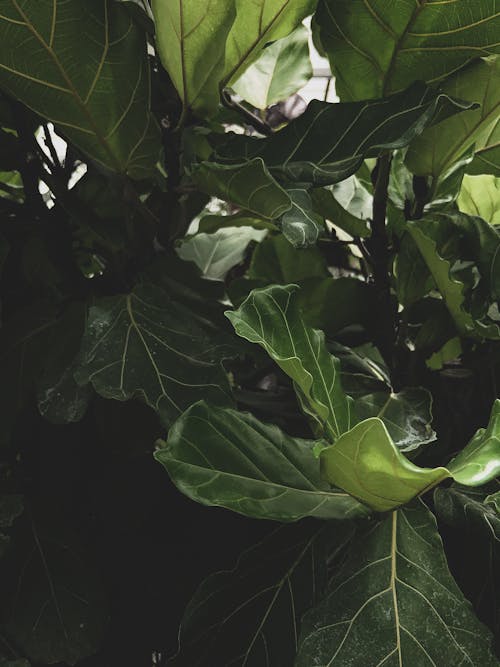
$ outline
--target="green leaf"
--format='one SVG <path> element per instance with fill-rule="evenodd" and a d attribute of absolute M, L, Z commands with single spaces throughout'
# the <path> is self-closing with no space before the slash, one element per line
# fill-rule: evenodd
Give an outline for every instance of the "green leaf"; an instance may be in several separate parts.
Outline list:
<path fill-rule="evenodd" d="M 68 530 L 51 518 L 50 528 L 36 518 L 24 523 L 23 530 L 12 541 L 11 553 L 3 564 L 4 592 L 8 583 L 12 591 L 6 600 L 9 612 L 2 629 L 13 644 L 35 662 L 44 664 L 63 663 L 74 665 L 84 658 L 96 652 L 101 645 L 108 620 L 108 604 L 95 569 L 83 552 L 78 542 Z"/>
<path fill-rule="evenodd" d="M 221 229 L 211 234 L 199 233 L 181 243 L 176 251 L 183 260 L 194 262 L 205 277 L 215 280 L 223 280 L 228 272 L 243 260 L 248 246 L 252 241 L 259 242 L 266 236 L 267 232 L 247 227 L 229 227 Z"/>
<path fill-rule="evenodd" d="M 303 114 L 282 130 L 265 139 L 235 135 L 216 152 L 224 160 L 240 162 L 244 159 L 251 160 L 260 157 L 275 176 L 301 183 L 311 183 L 318 186 L 336 183 L 355 173 L 366 157 L 376 157 L 387 150 L 404 147 L 437 117 L 441 118 L 471 108 L 471 104 L 458 101 L 417 82 L 402 93 L 388 98 L 373 101 L 335 104 L 313 100 Z"/>
<path fill-rule="evenodd" d="M 402 454 L 392 440 L 382 419 L 374 417 L 359 423 L 337 440 L 335 444 L 322 450 L 320 457 L 323 476 L 332 484 L 341 488 L 376 511 L 385 512 L 407 503 L 417 496 L 432 488 L 451 475 L 446 468 L 422 468 L 415 465 Z"/>
<path fill-rule="evenodd" d="M 313 13 L 317 0 L 269 0 L 254 0 L 250 3 L 246 0 L 235 0 L 236 12 L 236 18 L 227 38 L 224 73 L 222 80 L 222 86 L 234 82 L 257 57 L 265 45 L 288 35 L 308 16 Z"/>
<path fill-rule="evenodd" d="M 181 98 L 185 110 L 192 109 L 204 115 L 211 115 L 216 111 L 219 101 L 219 82 L 223 75 L 226 39 L 235 17 L 234 1 L 220 0 L 212 1 L 208 7 L 197 0 L 180 0 L 176 2 L 161 0 L 153 0 L 152 6 L 156 24 L 156 44 L 162 63 L 169 74 Z"/>
<path fill-rule="evenodd" d="M 394 276 L 396 280 L 396 292 L 398 297 L 398 301 L 404 306 L 408 306 L 418 301 L 423 297 L 430 292 L 434 285 L 432 276 L 422 254 L 410 233 L 404 233 L 400 242 L 399 249 L 394 262 Z"/>
<path fill-rule="evenodd" d="M 36 380 L 37 403 L 41 415 L 49 421 L 55 424 L 62 424 L 80 421 L 85 414 L 91 398 L 91 391 L 88 385 L 79 386 L 74 379 L 74 373 L 77 367 L 77 359 L 86 322 L 86 306 L 82 303 L 75 303 L 70 305 L 51 332 L 50 345 L 46 353 L 43 367 Z"/>
<path fill-rule="evenodd" d="M 467 168 L 467 172 L 474 175 L 483 174 L 491 174 L 500 177 L 500 119 L 495 122 L 477 138 L 475 145 L 475 154 L 474 158 Z"/>
<path fill-rule="evenodd" d="M 164 291 L 154 286 L 142 285 L 128 295 L 104 298 L 91 307 L 86 332 L 83 339 L 80 365 L 75 374 L 78 384 L 91 382 L 95 390 L 104 397 L 123 401 L 139 396 L 158 413 L 164 424 L 168 426 L 189 406 L 204 397 L 218 404 L 230 402 L 227 379 L 220 364 L 221 359 L 229 355 L 228 347 L 216 327 L 170 298 Z"/>
<path fill-rule="evenodd" d="M 273 667 L 292 665 L 296 654 L 302 614 L 318 601 L 326 581 L 325 527 L 316 523 L 304 523 L 282 527 L 242 554 L 233 570 L 213 574 L 201 584 L 188 606 L 181 623 L 179 653 L 172 661 L 172 666 L 208 667 L 245 664 L 249 667 Z M 352 533 L 349 524 L 336 525 L 337 541 L 343 543 Z"/>
<path fill-rule="evenodd" d="M 310 194 L 305 188 L 287 188 L 287 192 L 292 202 L 292 207 L 282 215 L 278 223 L 286 239 L 296 248 L 304 248 L 315 244 L 322 231 L 324 231 L 324 222 L 320 216 L 313 210 L 313 204 Z"/>
<path fill-rule="evenodd" d="M 303 248 L 295 248 L 281 235 L 275 235 L 264 240 L 254 251 L 248 272 L 249 279 L 263 280 L 268 284 L 278 284 L 285 285 L 315 278 L 325 278 L 330 275 L 323 255 L 317 247 Z"/>
<path fill-rule="evenodd" d="M 293 381 L 304 411 L 313 419 L 319 435 L 324 433 L 327 438 L 333 441 L 351 427 L 351 399 L 345 395 L 341 386 L 339 361 L 328 352 L 324 342 L 324 334 L 306 325 L 299 310 L 296 295 L 297 285 L 288 286 L 273 286 L 263 289 L 254 290 L 236 312 L 226 312 L 238 335 L 262 346 L 270 356 Z"/>
<path fill-rule="evenodd" d="M 467 446 L 449 463 L 448 467 L 456 482 L 469 486 L 480 486 L 500 475 L 500 400 L 496 400 L 493 406 L 489 423 L 486 429 L 479 429 Z"/>
<path fill-rule="evenodd" d="M 500 179 L 492 175 L 481 175 L 475 176 L 469 175 L 465 175 L 457 202 L 459 209 L 464 212 L 472 216 L 478 216 L 482 218 L 487 222 L 494 225 L 500 225 Z"/>
<path fill-rule="evenodd" d="M 276 220 L 293 206 L 289 195 L 272 177 L 262 159 L 257 158 L 241 164 L 235 165 L 223 165 L 215 163 L 205 162 L 195 168 L 192 173 L 192 178 L 195 183 L 202 191 L 230 202 L 258 216 L 270 221 Z"/>
<path fill-rule="evenodd" d="M 320 478 L 319 464 L 313 453 L 314 442 L 290 437 L 274 425 L 264 424 L 248 414 L 225 408 L 215 408 L 203 402 L 194 405 L 177 420 L 169 433 L 166 446 L 156 452 L 155 457 L 166 469 L 176 486 L 190 498 L 202 504 L 221 506 L 251 517 L 284 521 L 294 521 L 307 516 L 328 519 L 343 519 L 366 514 L 366 510 L 346 493 L 330 489 Z"/>
<path fill-rule="evenodd" d="M 312 191 L 312 197 L 314 208 L 320 215 L 326 218 L 337 227 L 354 237 L 365 238 L 370 236 L 371 231 L 368 221 L 354 216 L 339 203 L 336 198 L 333 191 L 327 188 L 317 188 Z"/>
<path fill-rule="evenodd" d="M 334 573 L 324 600 L 304 617 L 301 641 L 296 667 L 310 667 L 314 664 L 335 667 L 360 667 L 380 665 L 407 667 L 426 666 L 470 665 L 476 667 L 497 667 L 499 663 L 492 653 L 490 633 L 476 618 L 468 602 L 450 574 L 434 517 L 421 502 L 414 506 L 397 511 L 375 524 L 371 522 L 359 530 L 359 534 L 351 543 L 342 567 Z"/>
<path fill-rule="evenodd" d="M 450 77 L 443 86 L 443 90 L 448 95 L 466 99 L 481 104 L 478 108 L 466 111 L 459 116 L 448 118 L 426 130 L 410 144 L 406 158 L 406 164 L 414 174 L 431 176 L 435 180 L 450 169 L 497 119 L 500 112 L 500 58 L 486 60 L 480 60 Z"/>
<path fill-rule="evenodd" d="M 231 87 L 245 100 L 258 109 L 265 109 L 271 105 L 284 100 L 304 87 L 313 74 L 309 53 L 309 32 L 302 24 L 288 36 L 278 40 L 264 49 L 259 57 Z"/>
<path fill-rule="evenodd" d="M 416 244 L 453 319 L 459 333 L 465 336 L 476 336 L 495 339 L 499 336 L 498 327 L 494 324 L 486 324 L 474 319 L 471 313 L 466 309 L 465 286 L 463 282 L 452 274 L 452 265 L 455 261 L 445 255 L 445 248 L 450 238 L 450 229 L 453 234 L 453 220 L 449 218 L 436 216 L 429 216 L 421 220 L 408 222 L 408 230 Z"/>
<path fill-rule="evenodd" d="M 437 488 L 434 492 L 434 504 L 438 518 L 445 523 L 452 526 L 456 526 L 463 530 L 464 524 L 471 522 L 488 541 L 500 542 L 500 514 L 491 501 L 483 489 L 469 488 L 455 484 L 448 488 Z"/>
<path fill-rule="evenodd" d="M 500 491 L 497 492 L 486 497 L 485 502 L 487 504 L 493 505 L 497 514 L 500 516 Z"/>
<path fill-rule="evenodd" d="M 414 450 L 424 444 L 428 444 L 436 439 L 436 435 L 431 426 L 432 420 L 432 397 L 426 389 L 420 388 L 406 388 L 397 393 L 377 392 L 360 397 L 354 402 L 355 412 L 361 422 L 373 416 L 381 419 L 394 443 L 402 451 L 406 452 Z"/>
<path fill-rule="evenodd" d="M 126 173 L 135 178 L 144 178 L 152 173 L 159 154 L 160 139 L 158 126 L 149 111 L 149 67 L 144 36 L 125 9 L 115 2 L 96 0 L 79 1 L 43 0 L 0 0 L 0 86 L 42 116 L 52 121 L 67 138 L 94 160 L 114 171 Z"/>
<path fill-rule="evenodd" d="M 470 60 L 500 51 L 497 37 L 500 31 L 500 20 L 496 4 L 488 0 L 477 0 L 472 4 L 461 2 L 416 2 L 412 0 L 401 0 L 396 7 L 382 0 L 320 0 L 315 19 L 321 43 L 329 58 L 336 78 L 336 90 L 342 99 L 360 99 L 380 97 L 400 91 L 417 79 L 433 82 L 459 69 Z"/>

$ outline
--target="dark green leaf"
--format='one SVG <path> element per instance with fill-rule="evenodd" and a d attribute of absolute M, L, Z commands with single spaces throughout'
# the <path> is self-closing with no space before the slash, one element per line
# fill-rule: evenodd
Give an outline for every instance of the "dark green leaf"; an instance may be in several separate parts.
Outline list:
<path fill-rule="evenodd" d="M 233 570 L 214 574 L 202 583 L 186 610 L 181 624 L 179 653 L 172 661 L 172 667 L 208 667 L 232 665 L 236 667 L 287 667 L 293 663 L 296 654 L 302 614 L 318 601 L 326 581 L 326 557 L 324 539 L 325 527 L 308 523 L 280 528 L 263 541 L 244 552 Z M 342 543 L 351 535 L 350 524 L 335 525 L 337 542 Z"/>
<path fill-rule="evenodd" d="M 475 155 L 473 160 L 466 169 L 469 174 L 491 174 L 500 177 L 500 120 L 497 120 L 489 127 L 477 138 L 475 146 Z"/>
<path fill-rule="evenodd" d="M 355 173 L 366 157 L 376 157 L 386 150 L 404 147 L 438 117 L 442 118 L 470 108 L 471 104 L 460 101 L 435 91 L 421 83 L 416 83 L 403 92 L 388 98 L 373 101 L 335 104 L 313 100 L 304 113 L 281 131 L 266 139 L 258 139 L 235 134 L 217 153 L 224 159 L 238 162 L 261 158 L 273 174 L 301 183 L 312 183 L 319 186 L 336 183 Z"/>
<path fill-rule="evenodd" d="M 422 503 L 393 513 L 376 524 L 372 522 L 362 529 L 351 545 L 343 566 L 334 574 L 325 600 L 304 617 L 301 646 L 295 667 L 319 665 L 362 667 L 380 665 L 405 667 L 467 665 L 478 667 L 497 667 L 499 663 L 491 651 L 491 637 L 487 629 L 478 621 L 450 573 L 434 518 Z"/>
<path fill-rule="evenodd" d="M 326 218 L 337 227 L 354 237 L 364 238 L 370 236 L 370 228 L 368 221 L 357 217 L 353 215 L 340 204 L 335 197 L 334 192 L 326 188 L 313 189 L 312 197 L 314 208 L 320 215 Z"/>
<path fill-rule="evenodd" d="M 77 366 L 77 359 L 86 322 L 86 307 L 84 303 L 79 304 L 75 303 L 70 306 L 52 330 L 49 348 L 45 357 L 42 371 L 36 379 L 37 402 L 40 413 L 49 421 L 56 424 L 75 422 L 81 420 L 87 409 L 91 396 L 89 385 L 78 386 L 73 376 Z"/>
<path fill-rule="evenodd" d="M 103 299 L 91 308 L 82 347 L 81 364 L 76 373 L 76 379 L 81 384 L 91 382 L 97 392 L 105 397 L 123 401 L 138 396 L 157 411 L 166 426 L 170 425 L 188 406 L 205 397 L 217 404 L 230 402 L 228 382 L 219 361 L 229 353 L 224 339 L 217 339 L 217 329 L 173 300 L 162 289 L 144 284 L 127 295 Z"/>
<path fill-rule="evenodd" d="M 7 578 L 12 589 L 9 599 L 8 616 L 4 628 L 7 637 L 33 661 L 50 664 L 62 662 L 72 665 L 97 651 L 100 645 L 108 619 L 107 601 L 102 591 L 98 577 L 77 543 L 61 525 L 53 525 L 50 529 L 33 520 L 24 525 L 25 530 L 12 541 L 12 548 L 3 575 Z"/>
<path fill-rule="evenodd" d="M 263 50 L 259 57 L 231 87 L 245 100 L 258 109 L 265 109 L 271 105 L 286 99 L 303 87 L 313 75 L 309 54 L 308 31 L 302 24 L 288 36 L 278 40 Z"/>
<path fill-rule="evenodd" d="M 149 111 L 149 67 L 144 36 L 124 8 L 108 0 L 88 0 L 83 4 L 77 0 L 27 0 L 0 0 L 0 32 L 2 47 L 0 54 L 0 86 L 44 117 L 54 122 L 67 138 L 98 162 L 115 171 L 124 172 L 135 178 L 144 178 L 152 172 L 158 157 L 160 141 L 158 128 Z"/>
<path fill-rule="evenodd" d="M 255 229 L 264 229 L 277 231 L 277 226 L 256 216 L 249 215 L 245 213 L 237 213 L 232 215 L 205 215 L 200 219 L 199 226 L 199 232 L 210 234 L 216 232 L 217 230 L 229 227 L 252 227 Z"/>
<path fill-rule="evenodd" d="M 323 435 L 332 441 L 351 427 L 351 400 L 341 389 L 339 361 L 328 352 L 324 342 L 324 334 L 306 325 L 303 320 L 297 302 L 297 285 L 288 286 L 274 286 L 264 289 L 254 290 L 238 310 L 226 313 L 237 333 L 251 342 L 261 345 L 276 363 L 292 378 L 304 411 L 313 419 L 318 436 Z"/>
<path fill-rule="evenodd" d="M 385 425 L 390 436 L 397 447 L 406 452 L 413 450 L 436 439 L 436 435 L 431 426 L 432 420 L 432 397 L 426 389 L 420 388 L 407 388 L 397 393 L 379 392 L 363 396 L 356 400 L 354 404 L 356 413 L 360 421 L 373 417 L 379 417 Z"/>
<path fill-rule="evenodd" d="M 366 510 L 346 493 L 332 490 L 320 480 L 319 464 L 313 453 L 314 442 L 288 436 L 274 425 L 264 424 L 248 414 L 225 408 L 212 407 L 202 402 L 193 406 L 181 416 L 170 430 L 166 446 L 156 452 L 155 457 L 167 470 L 171 478 L 181 491 L 201 504 L 221 506 L 252 517 L 288 521 L 294 521 L 307 516 L 342 519 L 365 514 Z"/>
<path fill-rule="evenodd" d="M 500 542 L 500 513 L 496 510 L 494 505 L 489 499 L 483 489 L 468 488 L 455 484 L 448 488 L 437 488 L 434 492 L 434 504 L 438 518 L 448 525 L 455 526 L 463 529 L 464 524 L 470 522 L 478 528 L 480 533 L 490 541 Z"/>
<path fill-rule="evenodd" d="M 193 170 L 192 177 L 197 186 L 203 191 L 232 203 L 258 216 L 271 221 L 275 220 L 291 209 L 292 203 L 289 195 L 273 178 L 264 163 L 259 157 L 239 165 L 224 165 L 207 162 L 201 164 Z"/>
<path fill-rule="evenodd" d="M 316 18 L 321 44 L 329 57 L 336 77 L 337 90 L 343 99 L 360 99 L 384 96 L 401 90 L 417 79 L 433 82 L 455 71 L 472 59 L 500 51 L 497 38 L 500 28 L 498 9 L 495 0 L 475 0 L 473 4 L 465 2 L 416 2 L 412 0 L 403 0 L 395 7 L 390 3 L 379 0 L 320 0 Z"/>

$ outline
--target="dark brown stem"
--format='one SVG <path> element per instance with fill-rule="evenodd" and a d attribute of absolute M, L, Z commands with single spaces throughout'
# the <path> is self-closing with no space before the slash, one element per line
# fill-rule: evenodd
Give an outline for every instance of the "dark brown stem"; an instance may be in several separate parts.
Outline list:
<path fill-rule="evenodd" d="M 396 341 L 398 325 L 397 306 L 391 294 L 391 259 L 390 242 L 387 230 L 386 222 L 388 199 L 388 190 L 392 155 L 388 153 L 381 156 L 378 160 L 373 174 L 374 179 L 373 217 L 371 223 L 371 236 L 367 242 L 367 246 L 371 262 L 372 276 L 376 300 L 375 311 L 380 314 L 378 328 L 378 344 L 381 354 L 391 370 L 394 381 L 397 385 L 396 354 Z"/>

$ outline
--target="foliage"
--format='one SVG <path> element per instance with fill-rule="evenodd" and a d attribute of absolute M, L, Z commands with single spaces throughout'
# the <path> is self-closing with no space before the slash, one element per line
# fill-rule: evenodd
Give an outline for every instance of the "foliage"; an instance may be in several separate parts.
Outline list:
<path fill-rule="evenodd" d="M 0 413 L 0 667 L 171 665 L 178 667 L 500 666 L 500 488 L 500 147 L 500 17 L 497 0 L 443 2 L 363 0 L 179 0 L 0 0 L 0 358 L 2 367 Z M 339 102 L 314 100 L 302 109 L 299 94 L 311 76 L 309 17 L 315 46 L 330 61 Z"/>

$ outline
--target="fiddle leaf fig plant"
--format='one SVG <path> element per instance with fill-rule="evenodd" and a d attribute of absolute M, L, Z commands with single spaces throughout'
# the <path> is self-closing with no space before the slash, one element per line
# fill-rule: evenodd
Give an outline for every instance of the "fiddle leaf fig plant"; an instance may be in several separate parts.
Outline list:
<path fill-rule="evenodd" d="M 500 667 L 500 143 L 500 8 L 497 1 L 341 0 L 0 0 L 0 591 L 0 667 L 148 665 L 159 667 Z"/>

